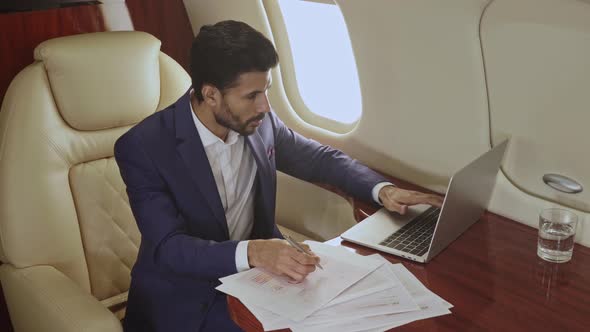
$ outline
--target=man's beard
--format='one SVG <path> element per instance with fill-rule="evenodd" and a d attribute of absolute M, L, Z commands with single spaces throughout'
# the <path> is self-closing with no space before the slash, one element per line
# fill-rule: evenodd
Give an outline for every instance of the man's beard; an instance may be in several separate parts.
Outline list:
<path fill-rule="evenodd" d="M 240 124 L 240 120 L 238 116 L 232 112 L 230 107 L 226 103 L 223 110 L 218 113 L 214 113 L 215 118 L 218 124 L 219 124 L 234 131 L 243 136 L 248 136 L 252 134 L 256 131 L 257 127 L 250 129 L 247 127 L 252 123 L 264 119 L 266 113 L 263 113 L 248 120 L 244 124 Z"/>

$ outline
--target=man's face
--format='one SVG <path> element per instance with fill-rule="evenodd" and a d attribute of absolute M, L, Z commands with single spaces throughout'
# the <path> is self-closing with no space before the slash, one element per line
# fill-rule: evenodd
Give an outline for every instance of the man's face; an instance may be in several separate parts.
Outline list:
<path fill-rule="evenodd" d="M 242 135 L 246 136 L 254 133 L 261 123 L 266 113 L 270 112 L 270 106 L 267 95 L 267 92 L 271 84 L 270 70 L 266 72 L 249 72 L 239 75 L 233 86 L 224 90 L 222 94 L 221 106 L 213 112 L 218 124 L 235 131 Z"/>

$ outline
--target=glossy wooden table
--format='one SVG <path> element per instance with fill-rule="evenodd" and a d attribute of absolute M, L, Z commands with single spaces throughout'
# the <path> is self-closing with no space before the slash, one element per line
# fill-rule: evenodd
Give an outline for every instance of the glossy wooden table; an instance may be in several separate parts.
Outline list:
<path fill-rule="evenodd" d="M 454 305 L 452 314 L 419 321 L 396 328 L 391 331 L 590 331 L 590 249 L 576 244 L 572 260 L 563 264 L 545 262 L 536 256 L 537 231 L 533 228 L 487 212 L 483 217 L 429 263 L 421 264 L 386 254 L 381 254 L 393 263 L 402 263 L 421 281 L 430 289 Z M 234 321 L 246 331 L 263 331 L 262 326 L 239 300 L 228 296 L 230 312 Z M 374 250 L 343 241 L 338 238 L 327 243 L 348 247 L 362 255 L 374 254 Z"/>

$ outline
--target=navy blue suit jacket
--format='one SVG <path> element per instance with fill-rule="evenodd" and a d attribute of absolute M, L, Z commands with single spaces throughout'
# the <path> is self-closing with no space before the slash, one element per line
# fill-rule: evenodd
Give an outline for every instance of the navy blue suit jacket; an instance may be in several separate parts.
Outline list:
<path fill-rule="evenodd" d="M 127 311 L 124 326 L 126 331 L 174 331 L 227 330 L 237 328 L 229 319 L 225 296 L 214 289 L 219 283 L 219 278 L 236 273 L 235 256 L 237 241 L 230 240 L 224 211 L 210 166 L 191 114 L 189 92 L 172 105 L 148 117 L 128 131 L 115 143 L 115 157 L 127 189 L 130 205 L 142 236 L 137 261 L 133 268 Z M 282 237 L 275 224 L 276 169 L 304 180 L 331 184 L 358 198 L 370 201 L 372 187 L 385 179 L 339 151 L 305 138 L 286 127 L 274 113 L 269 112 L 255 133 L 245 138 L 257 163 L 255 210 L 255 218 L 250 240 Z"/>

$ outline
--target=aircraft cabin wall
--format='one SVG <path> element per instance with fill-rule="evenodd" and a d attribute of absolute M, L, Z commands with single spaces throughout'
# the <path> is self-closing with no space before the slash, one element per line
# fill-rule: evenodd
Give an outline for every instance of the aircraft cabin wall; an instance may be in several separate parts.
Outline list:
<path fill-rule="evenodd" d="M 490 205 L 491 211 L 537 228 L 538 212 L 544 208 L 561 206 L 576 210 L 580 218 L 576 242 L 590 246 L 590 193 L 564 194 L 542 183 L 544 173 L 557 173 L 576 180 L 587 188 L 590 184 L 589 156 L 585 155 L 583 130 L 590 121 L 588 89 L 590 85 L 590 2 L 586 0 L 456 0 L 374 1 L 337 0 L 348 30 L 358 70 L 362 100 L 362 115 L 352 128 L 333 128 L 332 124 L 318 117 L 306 122 L 311 116 L 297 89 L 288 37 L 278 3 L 273 0 L 184 0 L 195 34 L 201 25 L 228 19 L 242 20 L 265 33 L 277 46 L 282 64 L 274 71 L 270 99 L 275 111 L 287 125 L 304 135 L 340 149 L 380 171 L 444 194 L 451 174 L 507 137 L 512 139 Z M 293 192 L 279 189 L 279 215 L 283 211 L 280 202 Z M 283 178 L 278 186 L 299 186 L 296 180 Z M 306 219 L 305 232 L 310 231 L 312 221 Z M 290 218 L 288 209 L 277 220 Z M 305 195 L 306 200 L 314 202 L 314 195 Z M 340 197 L 330 197 L 335 203 Z"/>

